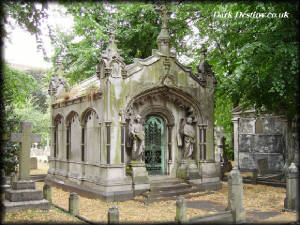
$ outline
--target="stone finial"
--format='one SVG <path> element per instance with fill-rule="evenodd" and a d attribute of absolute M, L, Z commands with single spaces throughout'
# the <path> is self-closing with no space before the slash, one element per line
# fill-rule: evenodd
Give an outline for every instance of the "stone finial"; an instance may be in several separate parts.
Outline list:
<path fill-rule="evenodd" d="M 167 28 L 167 24 L 168 16 L 170 15 L 170 11 L 169 13 L 165 4 L 164 4 L 157 8 L 156 7 L 156 11 L 158 11 L 161 17 L 162 25 L 160 33 L 157 38 L 157 42 L 158 46 L 160 52 L 166 55 L 169 55 L 170 53 L 170 37 Z"/>
<path fill-rule="evenodd" d="M 121 51 L 117 48 L 117 42 L 118 42 L 115 38 L 115 31 L 111 30 L 108 33 L 110 37 L 107 48 L 106 48 L 101 57 L 97 66 L 96 71 L 97 76 L 99 79 L 111 76 L 111 77 L 116 78 L 124 78 L 126 77 L 126 73 L 124 59 L 120 56 L 119 52 Z"/>
<path fill-rule="evenodd" d="M 108 211 L 108 224 L 119 224 L 119 212 L 117 207 L 115 206 L 111 206 Z"/>
<path fill-rule="evenodd" d="M 186 210 L 186 202 L 184 197 L 178 197 L 178 198 L 176 202 L 176 214 L 175 221 L 179 222 L 177 223 L 182 223 L 187 221 Z"/>
<path fill-rule="evenodd" d="M 74 192 L 70 194 L 69 201 L 69 210 L 70 214 L 75 215 L 73 216 L 79 215 L 79 201 L 78 194 Z"/>

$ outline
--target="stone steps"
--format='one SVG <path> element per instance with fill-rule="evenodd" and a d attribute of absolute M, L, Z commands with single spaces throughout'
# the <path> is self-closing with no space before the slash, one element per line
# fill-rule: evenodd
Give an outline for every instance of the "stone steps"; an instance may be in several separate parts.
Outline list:
<path fill-rule="evenodd" d="M 154 192 L 152 191 L 141 194 L 148 199 L 154 199 L 162 197 L 167 197 L 178 196 L 190 193 L 193 193 L 201 191 L 201 189 L 194 187 L 186 187 L 184 188 L 168 190 L 154 191 Z"/>
<path fill-rule="evenodd" d="M 198 192 L 201 190 L 197 187 L 194 187 L 191 185 L 187 183 L 182 179 L 178 178 L 171 178 L 164 176 L 153 176 L 155 177 L 150 177 L 150 190 L 142 194 L 146 199 L 146 201 L 153 200 L 157 200 L 161 201 L 165 198 L 175 197 L 176 198 L 181 195 Z"/>
<path fill-rule="evenodd" d="M 155 202 L 159 202 L 173 200 L 177 200 L 178 196 L 172 196 L 170 197 L 162 197 L 154 199 L 135 199 L 135 201 L 141 202 L 145 204 L 149 204 Z M 193 194 L 191 193 L 187 195 L 184 195 L 184 198 L 187 199 L 193 198 L 196 197 L 205 196 L 215 193 L 213 192 L 209 192 L 207 193 Z"/>
<path fill-rule="evenodd" d="M 150 186 L 150 191 L 152 192 L 165 191 L 172 190 L 183 189 L 192 187 L 192 185 L 184 183 L 177 183 L 179 184 L 174 184 L 168 185 L 162 184 L 160 185 Z"/>
<path fill-rule="evenodd" d="M 6 213 L 14 212 L 22 210 L 31 209 L 37 209 L 48 210 L 50 207 L 50 202 L 44 199 L 40 200 L 39 200 L 20 202 L 11 202 L 7 200 L 5 200 L 2 202 L 4 206 L 5 212 Z"/>

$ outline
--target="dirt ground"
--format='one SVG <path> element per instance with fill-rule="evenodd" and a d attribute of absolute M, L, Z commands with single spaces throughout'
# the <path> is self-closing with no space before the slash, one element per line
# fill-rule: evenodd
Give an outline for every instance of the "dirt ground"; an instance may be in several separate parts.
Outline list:
<path fill-rule="evenodd" d="M 149 223 L 168 222 L 174 222 L 176 210 L 176 200 L 172 200 L 163 202 L 155 202 L 148 205 L 134 200 L 107 203 L 98 199 L 89 199 L 79 195 L 80 215 L 90 221 L 101 223 L 107 223 L 107 214 L 110 206 L 117 206 L 120 214 L 120 222 L 126 223 L 133 222 Z M 246 216 L 249 220 L 250 217 L 256 222 L 281 223 L 296 222 L 296 213 L 288 212 L 282 212 L 285 195 L 285 189 L 281 188 L 262 185 L 243 184 L 243 205 L 246 211 Z M 4 222 L 14 222 L 27 220 L 32 221 L 52 221 L 54 217 L 56 221 L 77 222 L 77 219 L 53 207 L 49 212 L 30 211 L 31 217 L 25 216 L 27 212 L 21 212 L 13 214 L 6 214 Z M 187 202 L 195 202 L 196 205 L 202 202 L 210 202 L 225 208 L 227 204 L 228 187 L 226 182 L 222 182 L 222 189 L 212 193 L 206 192 L 200 192 L 208 194 L 187 199 Z M 53 203 L 65 209 L 68 209 L 68 200 L 70 193 L 56 187 L 52 187 L 52 198 Z M 187 207 L 187 214 L 188 218 L 216 213 L 216 210 L 208 209 L 204 209 L 200 207 L 192 208 Z M 37 182 L 36 187 L 42 190 L 44 182 Z M 262 215 L 265 213 L 274 215 L 261 218 L 257 215 Z M 135 199 L 140 199 L 144 197 L 139 196 Z M 44 170 L 48 167 L 44 166 Z"/>

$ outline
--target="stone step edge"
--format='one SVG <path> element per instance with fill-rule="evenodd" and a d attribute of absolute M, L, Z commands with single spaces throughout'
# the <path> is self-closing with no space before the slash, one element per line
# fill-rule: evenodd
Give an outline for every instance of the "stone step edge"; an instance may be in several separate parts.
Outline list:
<path fill-rule="evenodd" d="M 150 200 L 146 199 L 145 200 L 139 199 L 132 199 L 135 201 L 141 202 L 145 204 L 147 204 L 155 202 L 167 201 L 171 200 L 175 200 L 179 197 L 177 196 L 171 196 L 169 197 L 163 197 L 159 199 L 148 199 Z M 189 195 L 188 196 L 180 195 L 186 199 L 191 199 L 189 198 L 204 196 L 209 195 L 215 193 L 213 192 L 206 192 L 208 193 L 203 193 L 199 194 Z"/>
<path fill-rule="evenodd" d="M 165 192 L 167 191 L 160 193 L 154 193 L 150 194 L 152 193 L 147 194 L 143 193 L 142 195 L 147 198 L 151 198 L 164 197 L 164 196 L 168 197 L 168 195 L 171 196 L 176 196 L 181 195 L 203 191 L 203 189 L 201 188 L 184 188 L 186 189 L 181 189 L 174 191 L 173 190 L 169 192 Z"/>
<path fill-rule="evenodd" d="M 165 191 L 178 189 L 185 188 L 190 188 L 193 186 L 190 184 L 185 183 L 185 184 L 169 185 L 165 186 L 161 185 L 163 186 L 150 186 L 150 190 L 151 192 L 160 191 Z"/>
<path fill-rule="evenodd" d="M 175 183 L 173 184 L 182 183 L 186 182 L 183 180 L 150 180 L 150 184 L 157 185 L 170 184 Z"/>

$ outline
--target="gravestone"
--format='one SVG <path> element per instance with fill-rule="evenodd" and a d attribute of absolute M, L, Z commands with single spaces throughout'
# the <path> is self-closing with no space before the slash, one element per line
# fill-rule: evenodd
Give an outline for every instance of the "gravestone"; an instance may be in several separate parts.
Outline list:
<path fill-rule="evenodd" d="M 38 162 L 37 157 L 31 157 L 30 160 L 30 166 L 31 164 L 30 169 L 37 169 L 38 167 Z"/>
<path fill-rule="evenodd" d="M 35 189 L 35 184 L 30 178 L 30 150 L 32 142 L 40 142 L 41 135 L 37 134 L 32 134 L 32 123 L 28 122 L 21 122 L 21 133 L 11 135 L 11 141 L 20 143 L 19 156 L 19 173 L 17 181 L 12 182 L 11 189 L 8 189 L 5 194 L 5 198 L 6 198 L 3 202 L 5 212 L 10 212 L 27 209 L 41 209 L 48 210 L 50 206 L 49 201 L 43 199 L 43 192 Z"/>
<path fill-rule="evenodd" d="M 257 162 L 258 171 L 261 176 L 263 176 L 267 173 L 269 169 L 268 160 L 267 158 L 262 158 L 264 159 L 258 159 Z"/>

